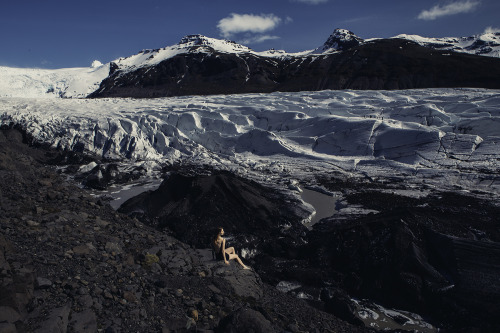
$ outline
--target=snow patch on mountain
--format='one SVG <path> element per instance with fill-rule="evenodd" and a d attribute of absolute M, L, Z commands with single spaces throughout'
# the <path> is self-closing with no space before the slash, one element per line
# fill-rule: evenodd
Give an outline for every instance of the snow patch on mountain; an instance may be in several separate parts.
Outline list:
<path fill-rule="evenodd" d="M 491 31 L 485 33 L 468 37 L 454 37 L 434 38 L 424 37 L 416 35 L 411 35 L 401 34 L 392 38 L 406 39 L 417 43 L 423 46 L 429 47 L 440 50 L 448 50 L 456 52 L 466 53 L 492 57 L 500 57 L 500 32 Z"/>
<path fill-rule="evenodd" d="M 118 67 L 118 69 L 125 71 L 132 71 L 142 67 L 153 66 L 161 62 L 181 54 L 200 53 L 204 53 L 209 54 L 219 52 L 219 53 L 242 54 L 251 54 L 270 58 L 285 57 L 307 55 L 310 51 L 295 53 L 286 53 L 285 51 L 272 49 L 267 51 L 257 52 L 246 46 L 244 46 L 233 41 L 216 39 L 200 35 L 189 35 L 182 38 L 178 44 L 158 49 L 150 49 L 144 50 L 135 55 L 113 61 Z"/>
<path fill-rule="evenodd" d="M 120 58 L 114 61 L 122 71 L 123 69 L 131 70 L 145 66 L 152 66 L 180 54 L 197 53 L 212 53 L 216 51 L 227 53 L 248 53 L 253 52 L 250 48 L 230 41 L 211 38 L 201 35 L 189 35 L 182 38 L 178 44 L 158 49 L 150 49 L 144 50 L 135 55 L 124 58 Z"/>

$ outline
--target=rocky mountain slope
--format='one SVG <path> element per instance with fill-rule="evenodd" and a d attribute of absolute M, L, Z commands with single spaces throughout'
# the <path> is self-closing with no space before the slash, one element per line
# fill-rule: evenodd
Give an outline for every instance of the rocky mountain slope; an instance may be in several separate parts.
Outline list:
<path fill-rule="evenodd" d="M 329 330 L 339 332 L 367 332 L 364 328 L 350 325 L 332 315 L 314 308 L 304 301 L 283 293 L 264 283 L 255 271 L 242 270 L 233 263 L 229 266 L 213 260 L 209 249 L 195 249 L 165 233 L 114 211 L 106 202 L 71 184 L 51 167 L 42 164 L 65 160 L 68 164 L 68 156 L 60 152 L 29 147 L 23 143 L 23 134 L 13 129 L 0 131 L 0 306 L 0 332 L 182 332 L 191 331 L 214 332 L 257 331 L 261 332 Z"/>

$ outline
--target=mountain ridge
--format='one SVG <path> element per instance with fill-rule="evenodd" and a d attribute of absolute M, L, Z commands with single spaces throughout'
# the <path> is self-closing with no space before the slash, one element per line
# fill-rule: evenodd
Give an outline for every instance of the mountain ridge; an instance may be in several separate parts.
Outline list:
<path fill-rule="evenodd" d="M 277 91 L 307 91 L 349 89 L 398 89 L 466 87 L 499 89 L 500 59 L 455 52 L 430 49 L 414 42 L 402 39 L 379 39 L 364 42 L 354 39 L 356 46 L 348 47 L 340 51 L 329 49 L 320 54 L 310 54 L 295 56 L 279 54 L 275 56 L 262 55 L 255 52 L 228 53 L 215 50 L 207 52 L 178 53 L 153 65 L 135 65 L 126 67 L 118 65 L 89 97 L 126 97 L 147 98 L 189 95 L 232 94 L 245 93 L 267 93 Z M 339 42 L 333 41 L 332 46 L 339 47 Z"/>
<path fill-rule="evenodd" d="M 451 38 L 430 38 L 413 35 L 400 35 L 390 38 L 362 39 L 347 29 L 335 29 L 324 44 L 316 49 L 291 54 L 282 50 L 255 51 L 248 47 L 232 41 L 212 38 L 201 35 L 186 35 L 177 44 L 157 49 L 146 49 L 128 57 L 122 57 L 105 64 L 95 61 L 90 68 L 46 70 L 1 67 L 0 97 L 51 97 L 74 98 L 97 97 L 157 97 L 193 94 L 197 95 L 214 94 L 333 89 L 396 89 L 450 87 L 500 88 L 495 79 L 499 73 L 500 32 L 489 32 L 469 37 Z M 456 66 L 468 75 L 453 75 Z M 356 56 L 354 50 L 370 57 L 363 60 Z M 455 59 L 449 62 L 439 59 L 446 56 Z M 438 68 L 444 64 L 448 71 Z M 363 62 L 372 63 L 370 69 Z M 397 47 L 407 50 L 401 53 Z"/>

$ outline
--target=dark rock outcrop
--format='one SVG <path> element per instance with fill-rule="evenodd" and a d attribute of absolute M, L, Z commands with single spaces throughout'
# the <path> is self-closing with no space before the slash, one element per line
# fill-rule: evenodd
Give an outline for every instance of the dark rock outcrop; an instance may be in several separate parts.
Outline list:
<path fill-rule="evenodd" d="M 372 192 L 371 195 L 353 195 L 352 201 L 362 202 L 366 200 L 371 208 L 387 206 L 382 213 L 369 215 L 358 220 L 337 222 L 333 219 L 319 223 L 308 235 L 308 245 L 301 251 L 310 258 L 310 264 L 321 273 L 325 280 L 330 280 L 330 284 L 359 297 L 366 297 L 396 308 L 405 309 L 430 316 L 437 322 L 443 323 L 443 327 L 451 329 L 478 329 L 484 331 L 492 330 L 495 324 L 491 319 L 500 309 L 500 284 L 497 279 L 500 274 L 500 244 L 498 240 L 498 222 L 490 219 L 498 214 L 499 208 L 492 204 L 465 196 L 445 194 L 438 198 L 433 196 L 423 199 L 410 199 L 405 208 L 396 208 L 394 204 L 406 204 L 379 194 L 377 199 Z M 346 308 L 330 301 L 325 304 L 335 304 L 331 311 L 348 320 L 347 315 L 337 312 Z M 477 226 L 482 232 L 472 227 Z"/>
<path fill-rule="evenodd" d="M 257 311 L 247 308 L 243 308 L 233 313 L 222 320 L 217 328 L 216 332 L 225 333 L 252 332 L 271 333 L 279 331 L 273 328 L 271 324 L 262 314 Z"/>
<path fill-rule="evenodd" d="M 288 199 L 274 190 L 267 188 L 255 182 L 241 178 L 229 172 L 218 172 L 207 176 L 187 176 L 176 173 L 170 175 L 155 192 L 146 192 L 127 201 L 119 208 L 120 212 L 142 217 L 161 228 L 168 228 L 178 238 L 189 244 L 203 248 L 209 245 L 217 227 L 222 227 L 230 234 L 239 235 L 239 245 L 246 239 L 245 245 L 250 247 L 272 241 L 275 245 L 275 252 L 285 251 L 289 244 L 280 244 L 279 236 L 287 235 L 299 245 L 301 234 L 307 230 L 301 223 Z M 285 224 L 290 224 L 291 228 L 284 228 Z"/>

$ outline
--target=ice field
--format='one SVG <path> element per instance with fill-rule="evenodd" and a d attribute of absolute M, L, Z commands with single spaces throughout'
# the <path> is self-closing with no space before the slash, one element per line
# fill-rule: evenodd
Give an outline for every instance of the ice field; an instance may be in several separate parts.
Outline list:
<path fill-rule="evenodd" d="M 496 196 L 499 192 L 500 124 L 500 91 L 479 89 L 424 89 L 396 91 L 333 91 L 180 97 L 152 99 L 64 99 L 4 97 L 0 99 L 1 124 L 19 124 L 38 141 L 60 148 L 91 152 L 104 157 L 124 160 L 125 164 L 141 164 L 154 173 L 161 165 L 184 162 L 232 170 L 241 174 L 269 180 L 278 177 L 302 179 L 315 175 L 336 172 L 351 176 L 390 180 L 401 177 L 409 184 L 425 184 L 430 187 L 470 191 L 475 190 Z"/>

